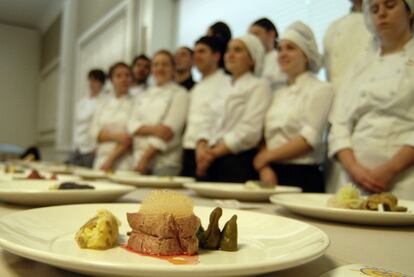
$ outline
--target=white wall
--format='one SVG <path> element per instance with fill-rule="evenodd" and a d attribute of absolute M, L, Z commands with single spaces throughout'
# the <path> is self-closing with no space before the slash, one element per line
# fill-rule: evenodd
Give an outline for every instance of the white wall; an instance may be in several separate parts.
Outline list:
<path fill-rule="evenodd" d="M 349 12 L 350 6 L 349 0 L 228 0 L 224 1 L 220 0 L 179 0 L 178 7 L 178 30 L 176 46 L 183 45 L 192 46 L 199 37 L 205 34 L 209 25 L 219 20 L 226 22 L 230 27 L 234 37 L 244 34 L 252 22 L 262 17 L 267 17 L 274 22 L 280 33 L 291 23 L 296 20 L 301 20 L 308 24 L 314 31 L 320 47 L 323 35 L 330 22 Z"/>
<path fill-rule="evenodd" d="M 138 47 L 139 48 L 137 53 L 145 53 L 150 56 L 151 56 L 160 49 L 167 49 L 173 52 L 176 40 L 177 28 L 176 18 L 177 20 L 177 0 L 139 0 L 139 7 L 140 11 L 139 16 L 139 34 L 140 32 Z M 193 2 L 199 2 L 197 0 Z"/>
<path fill-rule="evenodd" d="M 40 36 L 38 32 L 28 29 L 0 24 L 0 36 L 1 40 L 0 47 L 0 124 L 0 143 L 10 143 L 19 145 L 25 147 L 35 143 L 37 94 L 39 81 L 40 55 Z"/>

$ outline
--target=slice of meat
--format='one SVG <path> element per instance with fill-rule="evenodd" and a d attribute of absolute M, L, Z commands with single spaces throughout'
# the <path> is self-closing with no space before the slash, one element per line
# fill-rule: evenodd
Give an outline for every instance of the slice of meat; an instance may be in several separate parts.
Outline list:
<path fill-rule="evenodd" d="M 167 256 L 176 255 L 193 255 L 197 253 L 198 249 L 198 239 L 194 234 L 192 237 L 184 238 L 176 239 L 178 238 L 161 238 L 143 233 L 133 231 L 130 236 L 128 242 L 128 246 L 134 250 L 140 253 L 154 255 L 169 255 Z"/>
<path fill-rule="evenodd" d="M 199 243 L 197 238 L 196 233 L 200 226 L 200 219 L 194 215 L 183 217 L 175 217 L 171 214 L 145 214 L 137 212 L 139 213 L 127 213 L 127 219 L 129 224 L 133 230 L 128 241 L 128 246 L 134 250 L 141 253 L 155 255 L 178 255 L 183 254 L 192 255 L 197 252 Z"/>
<path fill-rule="evenodd" d="M 177 237 L 177 235 L 181 237 L 186 237 L 193 236 L 197 231 L 200 225 L 200 220 L 197 216 L 193 215 L 184 217 L 175 217 L 171 214 L 144 214 L 137 212 L 139 213 L 127 213 L 127 219 L 129 224 L 134 231 L 139 231 L 155 236 L 162 238 L 170 238 Z"/>

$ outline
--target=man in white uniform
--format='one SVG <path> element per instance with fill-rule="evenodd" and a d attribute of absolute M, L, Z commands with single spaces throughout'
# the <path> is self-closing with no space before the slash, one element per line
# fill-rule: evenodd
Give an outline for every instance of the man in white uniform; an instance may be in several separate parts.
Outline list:
<path fill-rule="evenodd" d="M 195 84 L 191 71 L 193 66 L 193 50 L 187 47 L 181 47 L 176 50 L 174 55 L 175 63 L 175 82 L 189 91 Z"/>
<path fill-rule="evenodd" d="M 95 139 L 90 136 L 90 129 L 97 102 L 101 101 L 101 92 L 105 82 L 105 73 L 99 69 L 94 69 L 89 72 L 88 75 L 89 86 L 90 92 L 77 103 L 75 118 L 74 141 L 75 150 L 71 155 L 69 159 L 69 163 L 79 166 L 88 167 L 92 167 L 95 155 L 95 150 L 96 146 Z"/>
<path fill-rule="evenodd" d="M 224 41 L 217 37 L 205 37 L 200 38 L 195 44 L 194 57 L 194 63 L 197 68 L 202 74 L 202 80 L 194 86 L 191 92 L 191 97 L 186 129 L 183 140 L 184 152 L 182 170 L 181 175 L 195 177 L 196 167 L 195 150 L 199 133 L 201 132 L 201 126 L 205 116 L 209 116 L 211 112 L 208 108 L 211 104 L 220 99 L 224 98 L 224 94 L 230 85 L 230 76 L 226 75 L 224 71 L 218 67 L 219 65 L 224 46 Z"/>
<path fill-rule="evenodd" d="M 133 84 L 130 88 L 129 93 L 133 96 L 135 96 L 144 91 L 148 88 L 148 83 L 147 83 L 150 73 L 151 61 L 146 55 L 142 54 L 136 57 L 135 57 L 132 63 Z"/>

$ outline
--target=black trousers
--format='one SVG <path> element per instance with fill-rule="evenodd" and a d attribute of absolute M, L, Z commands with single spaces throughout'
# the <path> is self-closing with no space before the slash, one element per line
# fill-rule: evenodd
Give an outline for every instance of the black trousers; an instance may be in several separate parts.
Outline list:
<path fill-rule="evenodd" d="M 182 169 L 180 174 L 181 176 L 192 177 L 196 177 L 196 165 L 195 150 L 193 149 L 185 149 L 183 150 L 182 163 Z"/>
<path fill-rule="evenodd" d="M 258 174 L 253 166 L 253 160 L 257 152 L 256 148 L 236 154 L 230 154 L 219 158 L 215 160 L 208 170 L 206 178 L 199 178 L 198 181 L 221 182 L 243 183 L 249 180 L 258 180 Z"/>
<path fill-rule="evenodd" d="M 294 186 L 301 187 L 304 192 L 325 192 L 325 187 L 322 169 L 320 165 L 307 165 L 289 164 L 273 163 L 269 165 L 276 172 L 278 179 L 279 185 Z"/>

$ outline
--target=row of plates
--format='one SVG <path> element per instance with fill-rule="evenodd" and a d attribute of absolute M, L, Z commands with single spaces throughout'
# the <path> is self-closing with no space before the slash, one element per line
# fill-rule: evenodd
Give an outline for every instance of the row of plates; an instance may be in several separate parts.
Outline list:
<path fill-rule="evenodd" d="M 135 189 L 132 185 L 145 187 L 168 188 L 175 188 L 183 186 L 204 197 L 223 199 L 235 199 L 243 201 L 269 201 L 300 214 L 317 218 L 350 223 L 378 225 L 414 225 L 414 201 L 400 200 L 399 205 L 407 207 L 409 212 L 405 213 L 397 212 L 381 212 L 332 208 L 327 206 L 328 199 L 332 194 L 300 193 L 300 188 L 284 186 L 266 189 L 250 189 L 242 184 L 216 183 L 189 183 L 193 178 L 177 177 L 139 176 L 113 175 L 111 180 L 131 185 L 124 185 L 103 181 L 79 181 L 79 183 L 85 183 L 95 186 L 94 190 L 67 190 L 59 191 L 50 189 L 61 181 L 41 180 L 17 180 L 0 182 L 0 200 L 11 203 L 33 206 L 44 206 L 48 205 L 105 202 L 112 202 Z"/>

